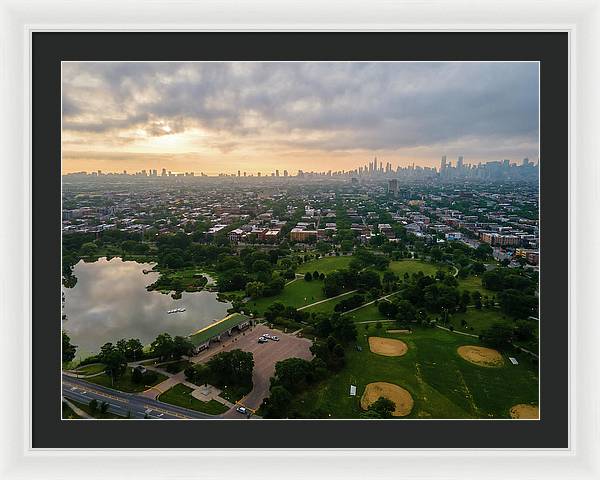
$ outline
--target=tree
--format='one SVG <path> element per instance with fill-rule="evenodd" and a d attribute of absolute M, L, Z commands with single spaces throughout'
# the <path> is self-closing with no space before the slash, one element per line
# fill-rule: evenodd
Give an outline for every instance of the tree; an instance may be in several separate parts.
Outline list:
<path fill-rule="evenodd" d="M 270 272 L 272 268 L 272 266 L 268 261 L 264 260 L 256 260 L 252 265 L 252 272 L 256 273 L 261 272 Z"/>
<path fill-rule="evenodd" d="M 98 245 L 92 242 L 86 242 L 81 245 L 80 250 L 80 255 L 84 257 L 91 257 L 96 255 L 98 251 Z"/>
<path fill-rule="evenodd" d="M 176 359 L 180 359 L 183 355 L 188 356 L 193 352 L 194 346 L 192 342 L 186 337 L 180 336 L 176 336 L 173 340 L 173 345 L 172 356 Z"/>
<path fill-rule="evenodd" d="M 342 252 L 347 253 L 352 251 L 353 247 L 353 241 L 351 240 L 342 240 L 340 243 L 340 247 Z"/>
<path fill-rule="evenodd" d="M 537 298 L 533 295 L 530 295 L 514 289 L 508 289 L 499 293 L 499 299 L 500 307 L 504 313 L 513 317 L 525 319 L 531 316 L 535 316 L 537 312 L 538 302 Z"/>
<path fill-rule="evenodd" d="M 386 300 L 382 300 L 384 301 L 379 302 L 378 307 L 379 312 L 387 318 L 393 318 L 397 315 L 398 311 L 398 306 L 395 304 Z"/>
<path fill-rule="evenodd" d="M 253 299 L 256 299 L 264 296 L 265 288 L 265 283 L 258 281 L 251 282 L 247 282 L 245 290 L 247 295 Z"/>
<path fill-rule="evenodd" d="M 493 248 L 489 245 L 485 244 L 480 244 L 474 251 L 473 253 L 473 257 L 480 260 L 485 260 L 491 257 L 493 253 Z"/>
<path fill-rule="evenodd" d="M 127 341 L 126 351 L 127 359 L 135 361 L 143 356 L 143 345 L 139 339 L 134 339 L 132 338 Z"/>
<path fill-rule="evenodd" d="M 528 341 L 534 338 L 535 332 L 534 324 L 531 322 L 523 320 L 520 320 L 516 322 L 514 329 L 514 335 L 515 339 L 523 341 Z"/>
<path fill-rule="evenodd" d="M 107 413 L 109 406 L 109 404 L 105 401 L 103 401 L 100 405 L 100 412 L 103 414 Z"/>
<path fill-rule="evenodd" d="M 481 274 L 485 273 L 485 266 L 483 263 L 479 262 L 474 262 L 471 268 L 473 273 L 477 275 L 481 275 Z"/>
<path fill-rule="evenodd" d="M 467 311 L 467 307 L 469 304 L 471 297 L 470 292 L 466 290 L 462 292 L 459 305 L 460 311 L 464 313 L 465 312 Z"/>
<path fill-rule="evenodd" d="M 443 256 L 442 252 L 439 247 L 434 247 L 430 250 L 430 254 L 431 258 L 434 262 L 438 262 L 442 260 L 442 256 Z"/>
<path fill-rule="evenodd" d="M 370 405 L 369 410 L 373 410 L 379 414 L 381 418 L 387 418 L 391 417 L 396 407 L 395 403 L 391 400 L 385 397 L 380 396 L 374 403 Z"/>
<path fill-rule="evenodd" d="M 156 339 L 151 343 L 151 350 L 153 354 L 159 357 L 159 360 L 165 360 L 170 358 L 173 353 L 174 342 L 171 336 L 167 333 L 163 333 L 158 335 Z"/>
<path fill-rule="evenodd" d="M 108 342 L 101 347 L 100 353 L 98 356 L 100 361 L 106 365 L 105 369 L 105 373 L 111 377 L 111 384 L 114 384 L 114 380 L 121 376 L 126 370 L 127 360 L 124 353 L 117 348 L 112 343 Z"/>
<path fill-rule="evenodd" d="M 491 346 L 499 348 L 505 348 L 510 345 L 513 337 L 513 329 L 504 323 L 495 323 L 481 333 L 480 337 L 483 342 Z"/>
<path fill-rule="evenodd" d="M 63 331 L 62 334 L 62 362 L 69 362 L 73 360 L 76 354 L 77 346 L 70 344 L 70 338 L 67 333 Z"/>
<path fill-rule="evenodd" d="M 399 323 L 407 323 L 415 321 L 416 317 L 416 310 L 414 306 L 410 302 L 406 300 L 401 300 L 397 302 L 397 309 L 396 318 Z"/>
<path fill-rule="evenodd" d="M 283 418 L 287 415 L 292 397 L 292 395 L 285 387 L 278 385 L 271 387 L 269 397 L 263 400 L 263 404 L 266 418 Z"/>
<path fill-rule="evenodd" d="M 245 352 L 239 349 L 226 352 L 221 352 L 212 357 L 207 363 L 216 385 L 221 387 L 227 385 L 249 386 L 252 385 L 252 373 L 254 365 L 253 354 L 250 352 Z"/>
<path fill-rule="evenodd" d="M 390 270 L 386 270 L 383 275 L 382 281 L 388 290 L 392 290 L 395 286 L 396 283 L 398 279 L 396 275 L 391 271 Z"/>
<path fill-rule="evenodd" d="M 275 366 L 275 374 L 272 380 L 273 385 L 279 385 L 285 388 L 291 393 L 302 391 L 312 379 L 313 370 L 311 362 L 298 358 L 290 358 L 277 362 Z"/>
<path fill-rule="evenodd" d="M 482 308 L 482 300 L 481 302 L 482 297 L 480 292 L 478 291 L 476 291 L 472 293 L 472 297 L 474 304 L 475 308 L 479 310 Z"/>
<path fill-rule="evenodd" d="M 312 274 L 310 272 L 306 272 L 304 276 L 304 280 L 307 281 L 312 281 Z"/>
<path fill-rule="evenodd" d="M 98 402 L 96 399 L 92 399 L 89 403 L 88 405 L 92 414 L 92 415 L 97 411 L 98 407 Z"/>

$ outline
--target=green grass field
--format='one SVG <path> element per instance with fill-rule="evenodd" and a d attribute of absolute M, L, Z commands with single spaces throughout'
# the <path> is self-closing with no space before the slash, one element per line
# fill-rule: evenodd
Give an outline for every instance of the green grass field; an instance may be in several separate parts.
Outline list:
<path fill-rule="evenodd" d="M 96 363 L 94 364 L 90 364 L 79 367 L 75 370 L 75 372 L 81 375 L 92 375 L 98 373 L 103 372 L 105 368 L 105 365 L 100 363 Z"/>
<path fill-rule="evenodd" d="M 125 392 L 134 393 L 143 391 L 167 379 L 167 376 L 157 373 L 157 378 L 155 382 L 150 385 L 138 384 L 132 382 L 131 373 L 132 369 L 128 367 L 123 375 L 115 380 L 113 385 L 110 376 L 104 374 L 97 376 L 86 378 L 86 381 Z"/>
<path fill-rule="evenodd" d="M 402 279 L 404 273 L 412 274 L 421 271 L 426 275 L 434 275 L 439 270 L 449 270 L 444 266 L 439 266 L 418 260 L 406 259 L 407 260 L 394 261 L 390 262 L 389 269 Z"/>
<path fill-rule="evenodd" d="M 496 308 L 483 308 L 479 310 L 474 308 L 468 308 L 466 313 L 455 313 L 450 316 L 448 324 L 453 326 L 455 330 L 478 335 L 484 330 L 488 328 L 495 323 L 504 323 L 508 325 L 513 326 L 515 322 L 513 318 L 508 317 L 502 313 L 500 309 Z M 467 322 L 467 326 L 462 325 L 463 318 Z"/>
<path fill-rule="evenodd" d="M 192 389 L 182 384 L 177 384 L 159 396 L 158 400 L 162 402 L 182 407 L 191 409 L 213 415 L 218 415 L 227 411 L 228 407 L 219 402 L 212 400 L 205 402 L 198 400 L 191 395 Z"/>
<path fill-rule="evenodd" d="M 273 303 L 280 302 L 287 306 L 292 306 L 296 308 L 311 304 L 326 298 L 323 292 L 323 282 L 319 280 L 306 281 L 299 278 L 283 288 L 283 291 L 274 296 L 261 298 L 256 300 L 250 300 L 247 304 L 258 311 L 262 314 L 267 307 Z"/>
<path fill-rule="evenodd" d="M 333 297 L 332 299 L 314 306 L 302 310 L 311 313 L 333 313 L 336 305 L 340 302 L 350 297 L 357 292 L 352 293 L 348 292 L 349 293 L 343 294 L 338 298 Z"/>
<path fill-rule="evenodd" d="M 363 347 L 360 352 L 351 346 L 346 351 L 347 364 L 341 372 L 310 388 L 300 396 L 294 398 L 292 408 L 307 417 L 336 418 L 358 418 L 362 411 L 359 405 L 361 395 L 368 383 L 382 381 L 396 384 L 410 391 L 415 403 L 413 410 L 407 418 L 509 418 L 509 407 L 519 403 L 538 403 L 538 383 L 537 368 L 526 354 L 512 354 L 521 362 L 515 367 L 505 358 L 505 366 L 498 368 L 478 367 L 460 358 L 455 350 L 461 345 L 478 344 L 478 340 L 435 329 L 417 328 L 412 334 L 387 334 L 385 323 L 379 331 L 372 324 L 367 334 L 361 324 L 357 344 Z M 374 354 L 369 349 L 367 335 L 402 339 L 410 349 L 403 357 L 387 357 Z M 349 397 L 350 384 L 357 385 L 357 397 Z"/>
<path fill-rule="evenodd" d="M 493 297 L 496 293 L 488 290 L 483 287 L 481 277 L 479 276 L 470 276 L 464 279 L 458 278 L 459 284 L 458 288 L 462 291 L 462 290 L 466 290 L 470 292 L 478 291 L 481 293 L 482 297 L 486 295 Z"/>
<path fill-rule="evenodd" d="M 315 270 L 321 273 L 327 274 L 337 270 L 346 269 L 352 260 L 352 256 L 333 256 L 331 257 L 326 257 L 310 261 L 299 266 L 298 273 L 314 272 Z"/>

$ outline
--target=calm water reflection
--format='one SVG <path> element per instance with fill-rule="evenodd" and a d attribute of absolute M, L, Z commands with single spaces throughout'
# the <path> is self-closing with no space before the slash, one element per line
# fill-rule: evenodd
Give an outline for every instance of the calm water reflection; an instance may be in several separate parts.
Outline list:
<path fill-rule="evenodd" d="M 151 343 L 159 333 L 167 332 L 172 335 L 186 335 L 227 315 L 226 310 L 232 305 L 216 301 L 216 293 L 208 292 L 183 293 L 181 299 L 175 300 L 168 295 L 153 291 L 149 293 L 145 287 L 158 279 L 158 273 L 152 272 L 143 275 L 142 269 L 150 270 L 154 264 L 123 261 L 119 258 L 114 258 L 109 261 L 103 258 L 91 264 L 80 261 L 73 269 L 78 280 L 75 288 L 64 288 L 66 320 L 61 323 L 71 338 L 72 343 L 78 346 L 77 360 L 98 351 L 100 346 L 109 341 L 114 343 L 121 338 L 139 338 L 144 345 Z M 183 313 L 167 314 L 166 311 L 180 307 L 187 308 Z"/>

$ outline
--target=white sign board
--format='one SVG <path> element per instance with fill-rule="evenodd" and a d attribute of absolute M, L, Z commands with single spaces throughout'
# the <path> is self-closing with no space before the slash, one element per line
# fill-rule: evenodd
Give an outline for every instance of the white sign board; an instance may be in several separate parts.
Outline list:
<path fill-rule="evenodd" d="M 350 385 L 350 396 L 356 396 L 356 388 L 358 388 L 354 385 Z"/>

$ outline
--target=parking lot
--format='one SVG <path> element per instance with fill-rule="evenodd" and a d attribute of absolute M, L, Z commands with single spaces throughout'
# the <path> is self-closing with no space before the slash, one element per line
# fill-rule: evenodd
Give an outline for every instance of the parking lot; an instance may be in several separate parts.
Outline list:
<path fill-rule="evenodd" d="M 194 359 L 194 361 L 204 361 L 216 353 L 236 349 L 252 352 L 254 357 L 253 390 L 239 402 L 251 409 L 256 410 L 260 405 L 269 392 L 270 378 L 274 375 L 275 365 L 278 361 L 293 357 L 309 360 L 313 357 L 310 351 L 311 341 L 307 339 L 285 334 L 278 330 L 269 328 L 265 325 L 258 325 L 237 335 L 221 344 L 213 344 L 209 350 L 204 352 Z M 279 341 L 269 340 L 265 343 L 258 343 L 258 338 L 266 333 L 277 336 Z M 235 418 L 243 417 L 233 409 L 226 413 L 224 417 Z"/>

